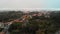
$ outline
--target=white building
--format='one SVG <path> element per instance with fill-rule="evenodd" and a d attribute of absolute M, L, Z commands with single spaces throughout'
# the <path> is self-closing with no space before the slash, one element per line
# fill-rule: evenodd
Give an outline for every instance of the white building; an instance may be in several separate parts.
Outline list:
<path fill-rule="evenodd" d="M 56 34 L 60 34 L 60 30 L 55 33 Z"/>
<path fill-rule="evenodd" d="M 4 23 L 0 22 L 0 28 L 4 28 Z"/>

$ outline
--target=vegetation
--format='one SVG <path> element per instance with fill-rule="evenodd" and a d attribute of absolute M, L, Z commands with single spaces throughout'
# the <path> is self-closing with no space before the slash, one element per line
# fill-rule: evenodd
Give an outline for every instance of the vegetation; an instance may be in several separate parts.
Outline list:
<path fill-rule="evenodd" d="M 32 16 L 32 18 L 26 20 L 28 20 L 28 23 L 25 23 L 25 22 L 14 22 L 13 24 L 12 23 L 8 31 L 12 34 L 55 34 L 56 31 L 58 31 L 60 29 L 60 11 L 56 12 L 55 11 L 52 11 L 52 12 L 51 11 L 49 15 L 50 17 L 48 17 L 46 18 L 44 14 L 42 16 Z M 3 15 L 0 15 L 0 21 L 6 21 L 10 19 L 17 19 L 17 18 L 20 18 L 23 15 L 23 12 L 20 14 L 20 12 L 17 13 L 15 12 L 8 12 L 8 14 L 5 13 L 2 13 Z M 33 12 L 28 14 L 38 14 L 39 12 L 36 12 L 36 13 Z M 24 24 L 26 24 L 26 26 Z M 10 14 L 8 15 L 8 14 Z M 4 15 L 4 17 L 3 16 Z M 19 14 L 18 13 L 19 13 Z"/>

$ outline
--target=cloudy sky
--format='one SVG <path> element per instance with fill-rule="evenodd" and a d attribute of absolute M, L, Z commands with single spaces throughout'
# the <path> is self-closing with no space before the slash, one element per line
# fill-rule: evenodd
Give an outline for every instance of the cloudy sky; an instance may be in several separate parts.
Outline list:
<path fill-rule="evenodd" d="M 42 9 L 60 9 L 60 0 L 0 0 L 0 10 L 21 10 L 19 9 L 23 10 L 21 9 L 29 10 Z"/>

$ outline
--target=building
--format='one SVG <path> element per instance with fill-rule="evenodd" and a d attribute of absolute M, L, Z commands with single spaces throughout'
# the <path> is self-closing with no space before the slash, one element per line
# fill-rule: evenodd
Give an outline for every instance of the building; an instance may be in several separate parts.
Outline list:
<path fill-rule="evenodd" d="M 4 28 L 4 23 L 0 22 L 0 28 Z"/>

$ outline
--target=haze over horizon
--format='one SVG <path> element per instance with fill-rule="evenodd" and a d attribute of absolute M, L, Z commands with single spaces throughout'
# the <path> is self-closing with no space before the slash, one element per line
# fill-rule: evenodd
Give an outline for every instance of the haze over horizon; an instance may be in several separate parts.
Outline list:
<path fill-rule="evenodd" d="M 28 10 L 26 11 L 31 10 L 60 10 L 60 3 L 59 5 L 60 1 L 60 0 L 0 0 L 0 10 Z"/>

